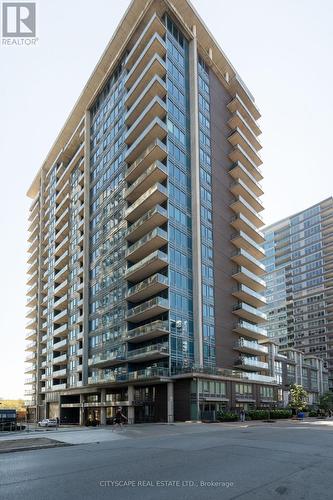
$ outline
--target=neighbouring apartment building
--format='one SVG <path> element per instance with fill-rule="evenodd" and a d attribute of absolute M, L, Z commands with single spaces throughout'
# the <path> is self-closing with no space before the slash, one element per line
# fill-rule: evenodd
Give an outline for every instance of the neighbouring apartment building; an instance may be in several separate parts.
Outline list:
<path fill-rule="evenodd" d="M 93 418 L 106 423 L 120 403 L 131 422 L 185 420 L 226 406 L 237 408 L 249 402 L 259 406 L 273 400 L 277 390 L 274 377 L 269 375 L 268 349 L 260 343 L 268 337 L 264 325 L 266 314 L 260 309 L 265 305 L 264 254 L 261 210 L 262 180 L 258 119 L 260 115 L 253 97 L 190 3 L 185 0 L 133 0 L 28 191 L 32 200 L 29 218 L 28 342 L 27 379 L 30 414 L 35 418 L 59 416 L 62 421 L 82 423 Z"/>
<path fill-rule="evenodd" d="M 267 305 L 262 309 L 267 315 L 267 328 L 269 337 L 277 339 L 280 351 L 286 349 L 293 348 L 306 354 L 309 358 L 314 355 L 322 359 L 325 367 L 329 369 L 329 387 L 333 389 L 333 352 L 332 348 L 333 330 L 333 233 L 332 228 L 333 218 L 333 198 L 328 198 L 305 210 L 269 226 L 264 229 L 265 237 L 265 264 L 267 272 L 266 279 L 267 288 L 266 293 Z"/>
<path fill-rule="evenodd" d="M 317 406 L 321 396 L 328 391 L 328 371 L 324 365 L 324 360 L 314 355 L 305 353 L 293 348 L 279 349 L 279 343 L 277 339 L 269 338 L 263 343 L 268 348 L 269 356 L 270 375 L 274 377 L 279 386 L 277 392 L 277 398 L 276 402 L 279 407 L 285 407 L 289 404 L 290 388 L 293 384 L 302 385 L 308 394 L 308 400 L 309 406 Z"/>

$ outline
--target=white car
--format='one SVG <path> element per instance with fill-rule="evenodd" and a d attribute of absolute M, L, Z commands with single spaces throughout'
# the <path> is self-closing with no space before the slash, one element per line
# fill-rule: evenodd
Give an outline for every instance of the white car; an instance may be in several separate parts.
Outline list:
<path fill-rule="evenodd" d="M 56 419 L 44 419 L 39 422 L 38 421 L 38 426 L 41 427 L 57 427 L 58 424 Z"/>

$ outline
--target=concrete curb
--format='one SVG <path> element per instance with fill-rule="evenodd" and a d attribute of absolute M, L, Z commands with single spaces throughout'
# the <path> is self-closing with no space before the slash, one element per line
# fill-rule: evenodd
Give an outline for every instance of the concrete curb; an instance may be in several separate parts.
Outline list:
<path fill-rule="evenodd" d="M 0 450 L 0 454 L 12 453 L 15 452 L 24 451 L 35 450 L 53 448 L 64 447 L 71 446 L 75 446 L 74 444 L 66 443 L 55 443 L 57 444 L 40 445 L 19 447 L 17 448 L 11 448 L 4 450 Z"/>

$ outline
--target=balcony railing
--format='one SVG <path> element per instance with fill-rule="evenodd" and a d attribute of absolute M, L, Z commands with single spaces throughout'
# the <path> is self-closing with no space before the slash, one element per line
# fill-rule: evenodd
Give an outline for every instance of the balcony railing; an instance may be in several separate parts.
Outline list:
<path fill-rule="evenodd" d="M 235 361 L 235 366 L 241 366 L 245 368 L 251 369 L 252 368 L 260 370 L 263 369 L 263 370 L 268 369 L 268 363 L 260 361 L 258 359 L 245 356 L 242 356 Z"/>
<path fill-rule="evenodd" d="M 167 288 L 169 284 L 168 277 L 158 273 L 154 275 L 129 288 L 126 296 L 129 301 L 134 302 L 140 301 L 157 293 Z"/>
<path fill-rule="evenodd" d="M 151 209 L 130 226 L 128 228 L 126 234 L 126 238 L 129 242 L 136 241 L 145 234 L 156 227 L 161 225 L 168 220 L 168 215 L 167 210 L 158 205 Z"/>
<path fill-rule="evenodd" d="M 157 228 L 152 231 L 148 233 L 139 240 L 129 247 L 126 252 L 126 257 L 133 262 L 137 261 L 153 251 L 157 250 L 167 243 L 168 239 L 167 232 L 159 228 Z"/>
<path fill-rule="evenodd" d="M 159 344 L 155 344 L 141 348 L 128 351 L 127 355 L 127 359 L 134 362 L 145 361 L 152 359 L 158 359 L 162 357 L 165 357 L 169 355 L 169 345 L 165 343 L 161 343 Z"/>
<path fill-rule="evenodd" d="M 152 253 L 132 266 L 129 267 L 126 273 L 126 277 L 129 281 L 134 282 L 141 281 L 151 275 L 159 271 L 168 265 L 168 256 L 163 251 L 157 250 Z"/>
<path fill-rule="evenodd" d="M 169 309 L 169 303 L 167 299 L 160 297 L 156 297 L 132 308 L 127 311 L 127 320 L 131 322 L 140 322 L 163 313 Z"/>
<path fill-rule="evenodd" d="M 263 354 L 268 354 L 268 348 L 254 341 L 250 341 L 243 338 L 241 338 L 234 344 L 234 348 L 241 351 L 246 352 L 259 352 Z"/>
<path fill-rule="evenodd" d="M 129 207 L 127 209 L 125 213 L 125 218 L 130 221 L 134 221 L 140 217 L 154 206 L 162 203 L 166 200 L 168 196 L 168 192 L 166 188 L 162 185 L 160 183 L 156 183 L 151 187 L 143 194 Z"/>
<path fill-rule="evenodd" d="M 261 311 L 243 302 L 239 304 L 238 304 L 233 307 L 233 312 L 238 315 L 247 319 L 258 322 L 258 323 L 267 321 L 267 315 Z"/>
<path fill-rule="evenodd" d="M 132 342 L 132 343 L 145 341 L 162 336 L 169 334 L 168 327 L 168 322 L 166 321 L 157 320 L 147 324 L 128 331 L 127 334 L 127 338 L 128 342 Z"/>

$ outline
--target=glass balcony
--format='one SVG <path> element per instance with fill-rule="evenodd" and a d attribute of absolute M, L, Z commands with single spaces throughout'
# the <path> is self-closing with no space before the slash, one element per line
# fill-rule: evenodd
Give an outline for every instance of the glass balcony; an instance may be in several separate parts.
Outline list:
<path fill-rule="evenodd" d="M 68 314 L 67 309 L 64 309 L 64 310 L 60 312 L 54 316 L 53 321 L 55 323 L 65 323 L 67 320 L 67 316 Z"/>
<path fill-rule="evenodd" d="M 67 339 L 63 339 L 63 340 L 57 342 L 53 344 L 53 350 L 56 351 L 67 351 L 68 346 L 68 342 Z"/>
<path fill-rule="evenodd" d="M 37 354 L 35 350 L 34 352 L 30 352 L 25 358 L 25 362 L 35 362 L 35 361 L 37 357 Z"/>
<path fill-rule="evenodd" d="M 169 303 L 167 299 L 160 297 L 156 297 L 132 308 L 127 311 L 127 320 L 133 323 L 138 323 L 142 321 L 145 321 L 151 318 L 159 315 L 169 310 Z"/>
<path fill-rule="evenodd" d="M 256 135 L 254 133 L 251 128 L 248 124 L 246 119 L 237 111 L 235 111 L 229 120 L 228 123 L 231 129 L 239 129 L 250 144 L 254 150 L 258 151 L 263 148 Z"/>
<path fill-rule="evenodd" d="M 166 46 L 164 41 L 157 32 L 152 35 L 149 41 L 145 46 L 140 55 L 136 60 L 134 64 L 126 76 L 125 81 L 125 88 L 130 89 L 149 62 L 154 55 L 157 54 L 164 60 L 166 53 Z"/>
<path fill-rule="evenodd" d="M 54 308 L 55 310 L 62 309 L 66 309 L 67 307 L 67 305 L 68 297 L 66 293 L 65 295 L 61 297 L 57 300 L 54 303 Z"/>
<path fill-rule="evenodd" d="M 52 361 L 53 364 L 56 365 L 60 365 L 67 364 L 67 354 L 62 354 L 62 355 L 54 357 Z"/>
<path fill-rule="evenodd" d="M 267 302 L 265 297 L 259 294 L 251 289 L 245 285 L 240 284 L 238 290 L 232 293 L 232 295 L 242 301 L 246 302 L 251 305 L 255 307 L 261 307 L 265 306 Z"/>
<path fill-rule="evenodd" d="M 34 340 L 30 342 L 26 345 L 25 350 L 26 351 L 36 351 L 37 345 L 37 344 L 36 340 Z"/>
<path fill-rule="evenodd" d="M 230 90 L 234 95 L 238 95 L 242 100 L 245 104 L 247 108 L 255 119 L 258 120 L 261 116 L 260 112 L 258 108 L 255 103 L 255 101 L 252 95 L 238 74 L 236 74 L 232 79 L 230 83 Z"/>
<path fill-rule="evenodd" d="M 133 163 L 148 147 L 152 143 L 157 139 L 161 141 L 166 138 L 167 132 L 167 128 L 165 123 L 157 117 L 156 117 L 147 127 L 129 148 L 125 154 L 125 161 L 129 164 Z"/>
<path fill-rule="evenodd" d="M 124 194 L 125 199 L 132 203 L 138 198 L 154 184 L 163 182 L 168 176 L 167 167 L 159 161 L 157 160 L 148 167 L 126 190 Z"/>
<path fill-rule="evenodd" d="M 62 200 L 61 202 L 57 204 L 55 212 L 56 216 L 59 218 L 64 211 L 69 207 L 69 194 L 67 194 Z"/>
<path fill-rule="evenodd" d="M 138 302 L 150 297 L 168 288 L 169 284 L 168 277 L 157 273 L 129 288 L 126 298 L 131 302 Z"/>
<path fill-rule="evenodd" d="M 55 248 L 55 253 L 54 251 L 55 256 L 59 257 L 61 254 L 67 250 L 69 245 L 69 240 L 67 235 Z"/>
<path fill-rule="evenodd" d="M 230 112 L 234 113 L 238 112 L 245 119 L 247 124 L 251 129 L 253 133 L 257 136 L 261 134 L 261 131 L 259 127 L 256 122 L 256 120 L 241 98 L 237 93 L 231 101 L 227 106 Z"/>
<path fill-rule="evenodd" d="M 231 203 L 230 208 L 237 214 L 244 214 L 247 219 L 257 228 L 263 227 L 264 223 L 262 218 L 244 198 L 240 196 L 238 196 L 235 201 Z"/>
<path fill-rule="evenodd" d="M 51 388 L 52 392 L 53 391 L 63 390 L 66 389 L 67 384 L 65 383 L 61 383 L 63 384 L 54 384 Z"/>
<path fill-rule="evenodd" d="M 27 374 L 36 372 L 37 368 L 37 365 L 35 364 L 30 364 L 24 369 L 24 373 L 28 373 Z"/>
<path fill-rule="evenodd" d="M 33 240 L 29 245 L 28 248 L 28 253 L 33 253 L 38 246 L 39 239 L 39 235 L 37 234 Z"/>
<path fill-rule="evenodd" d="M 166 66 L 165 61 L 156 53 L 151 59 L 136 81 L 126 94 L 125 99 L 125 104 L 129 110 L 136 105 L 136 102 L 142 99 L 146 101 L 149 95 L 159 95 L 162 99 L 166 94 L 165 92 L 166 88 L 165 84 Z M 146 93 L 146 89 L 148 89 L 148 93 Z"/>
<path fill-rule="evenodd" d="M 167 154 L 167 149 L 165 144 L 158 139 L 150 144 L 140 155 L 132 165 L 128 169 L 125 174 L 125 179 L 129 182 L 134 182 L 138 177 L 144 173 L 151 164 L 158 160 L 162 161 L 166 158 Z"/>
<path fill-rule="evenodd" d="M 31 286 L 32 285 L 37 281 L 38 275 L 38 270 L 36 269 L 28 278 L 26 284 Z"/>
<path fill-rule="evenodd" d="M 67 279 L 60 283 L 54 290 L 54 294 L 57 295 L 61 293 L 59 292 L 67 292 L 69 285 Z"/>
<path fill-rule="evenodd" d="M 27 272 L 27 273 L 31 275 L 32 274 L 38 269 L 38 258 L 36 257 L 33 262 L 29 265 Z"/>
<path fill-rule="evenodd" d="M 260 361 L 258 359 L 245 356 L 242 356 L 235 361 L 235 366 L 241 369 L 254 370 L 252 371 L 263 370 L 268 370 L 268 363 Z"/>
<path fill-rule="evenodd" d="M 36 329 L 37 327 L 37 319 L 35 316 L 33 319 L 29 321 L 26 325 L 26 329 Z"/>
<path fill-rule="evenodd" d="M 30 308 L 35 308 L 38 302 L 38 295 L 36 294 L 31 297 L 29 296 L 27 297 L 27 301 L 26 306 Z"/>
<path fill-rule="evenodd" d="M 67 369 L 65 367 L 64 369 L 60 369 L 55 371 L 54 370 L 52 374 L 53 378 L 65 378 L 67 373 Z"/>
<path fill-rule="evenodd" d="M 155 13 L 150 20 L 146 25 L 140 36 L 133 46 L 126 59 L 125 64 L 125 68 L 129 69 L 134 65 L 141 52 L 142 52 L 151 38 L 153 34 L 157 33 L 163 39 L 166 32 L 166 27 Z"/>
<path fill-rule="evenodd" d="M 126 257 L 132 262 L 137 262 L 151 253 L 155 250 L 157 250 L 166 244 L 168 240 L 167 232 L 159 228 L 157 228 L 152 231 L 148 233 L 139 240 L 129 247 L 126 252 Z"/>
<path fill-rule="evenodd" d="M 239 213 L 239 214 L 231 219 L 231 224 L 236 230 L 245 232 L 253 240 L 257 243 L 261 244 L 265 242 L 264 234 L 251 222 L 247 219 L 243 213 Z"/>
<path fill-rule="evenodd" d="M 125 141 L 127 145 L 133 144 L 136 140 L 145 130 L 156 117 L 162 121 L 165 117 L 167 112 L 166 105 L 158 96 L 155 96 L 150 102 L 147 106 L 136 119 L 133 123 L 129 118 L 129 122 L 132 124 L 125 134 Z M 131 119 L 135 115 L 134 110 L 130 116 Z"/>
<path fill-rule="evenodd" d="M 240 266 L 244 266 L 245 267 L 253 273 L 258 275 L 262 275 L 265 274 L 265 266 L 248 252 L 242 249 L 240 249 L 230 258 Z"/>
<path fill-rule="evenodd" d="M 166 84 L 158 75 L 155 75 L 134 102 L 131 107 L 129 107 L 127 112 L 125 116 L 125 123 L 128 128 L 131 128 L 133 125 L 139 118 L 147 110 L 151 107 L 153 100 L 156 98 L 164 103 L 166 94 L 167 93 Z"/>
<path fill-rule="evenodd" d="M 248 155 L 244 149 L 238 144 L 237 144 L 233 150 L 229 154 L 230 159 L 233 163 L 240 162 L 249 172 L 257 181 L 262 181 L 263 177 L 261 170 L 258 165 L 254 162 L 252 160 Z"/>
<path fill-rule="evenodd" d="M 166 321 L 157 320 L 152 322 L 136 328 L 128 331 L 127 334 L 127 341 L 131 343 L 139 343 L 150 340 L 169 334 L 168 327 L 168 322 Z"/>
<path fill-rule="evenodd" d="M 33 263 L 37 258 L 38 260 L 38 246 L 36 246 L 32 252 L 33 253 L 29 253 L 29 256 L 27 262 L 29 264 Z"/>
<path fill-rule="evenodd" d="M 57 192 L 56 199 L 56 203 L 60 203 L 64 198 L 70 191 L 70 187 L 69 180 L 67 180 L 64 184 L 62 188 Z"/>
<path fill-rule="evenodd" d="M 263 259 L 265 257 L 265 253 L 264 249 L 253 240 L 247 234 L 240 230 L 239 233 L 233 234 L 231 238 L 232 243 L 238 248 L 245 250 L 259 260 Z"/>
<path fill-rule="evenodd" d="M 248 286 L 254 290 L 259 292 L 265 290 L 266 286 L 266 285 L 265 281 L 254 274 L 244 267 L 240 267 L 237 273 L 233 274 L 233 278 L 240 283 L 244 284 Z"/>
<path fill-rule="evenodd" d="M 143 235 L 157 227 L 162 225 L 167 222 L 168 218 L 167 210 L 158 205 L 148 211 L 134 223 L 128 227 L 125 235 L 126 239 L 130 242 L 134 242 L 141 238 Z"/>
<path fill-rule="evenodd" d="M 149 276 L 156 273 L 160 271 L 168 265 L 168 256 L 164 252 L 157 250 L 129 268 L 126 273 L 126 279 L 132 283 L 136 283 L 143 280 Z"/>
<path fill-rule="evenodd" d="M 25 336 L 25 340 L 33 340 L 37 339 L 37 331 L 35 330 L 30 330 L 32 331 L 28 331 Z"/>
<path fill-rule="evenodd" d="M 67 324 L 64 324 L 54 329 L 54 336 L 60 336 L 62 337 L 67 335 Z"/>
<path fill-rule="evenodd" d="M 124 353 L 118 352 L 105 352 L 107 353 L 103 353 L 95 355 L 91 359 L 89 364 L 100 368 L 110 366 L 112 366 L 126 362 L 126 357 Z"/>
<path fill-rule="evenodd" d="M 136 220 L 156 205 L 161 204 L 167 200 L 168 196 L 168 191 L 162 184 L 156 183 L 150 188 L 133 203 L 125 212 L 125 217 L 128 221 L 132 222 Z"/>
<path fill-rule="evenodd" d="M 31 297 L 35 295 L 36 295 L 37 291 L 37 280 L 29 287 L 28 288 L 26 294 L 26 295 Z"/>
<path fill-rule="evenodd" d="M 56 269 L 57 269 L 61 266 L 59 265 L 64 265 L 68 256 L 68 250 L 65 251 L 65 252 L 61 254 L 59 258 L 55 260 L 54 267 Z"/>
<path fill-rule="evenodd" d="M 257 151 L 248 140 L 240 129 L 236 128 L 228 138 L 229 142 L 234 146 L 238 145 L 244 150 L 247 155 L 251 160 L 258 168 L 262 163 L 261 157 Z"/>
<path fill-rule="evenodd" d="M 243 302 L 238 304 L 233 307 L 233 313 L 246 320 L 256 323 L 266 322 L 267 318 L 266 314 L 259 310 Z"/>
<path fill-rule="evenodd" d="M 240 338 L 234 345 L 234 349 L 241 352 L 251 354 L 267 355 L 268 353 L 268 348 L 254 341 L 250 341 L 243 338 Z"/>
<path fill-rule="evenodd" d="M 169 356 L 169 347 L 168 343 L 159 343 L 161 344 L 156 344 L 137 349 L 132 350 L 127 352 L 127 358 L 129 362 L 144 362 L 164 358 Z"/>
<path fill-rule="evenodd" d="M 150 367 L 143 370 L 133 371 L 135 372 L 130 372 L 128 375 L 128 379 L 129 381 L 133 381 L 142 379 L 161 378 L 165 378 L 169 377 L 169 369 L 161 367 Z"/>
<path fill-rule="evenodd" d="M 236 198 L 239 197 L 245 199 L 248 204 L 252 207 L 255 212 L 259 212 L 265 209 L 264 208 L 261 201 L 255 194 L 251 189 L 247 182 L 239 178 L 231 185 L 230 190 Z"/>

